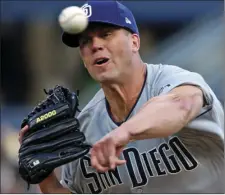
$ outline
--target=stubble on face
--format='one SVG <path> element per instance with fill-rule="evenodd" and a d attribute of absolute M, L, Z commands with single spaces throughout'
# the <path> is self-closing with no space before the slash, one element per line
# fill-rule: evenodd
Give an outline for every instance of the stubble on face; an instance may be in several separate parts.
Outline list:
<path fill-rule="evenodd" d="M 132 47 L 130 37 L 131 33 L 124 29 L 113 26 L 104 26 L 106 27 L 95 26 L 92 31 L 90 28 L 86 33 L 85 31 L 86 40 L 84 39 L 86 42 L 81 47 L 80 45 L 80 50 L 81 56 L 88 71 L 92 78 L 101 83 L 108 82 L 112 82 L 117 80 L 126 72 L 131 60 L 132 55 L 131 48 Z M 100 57 L 105 57 L 109 58 L 108 63 L 99 66 L 93 64 L 94 59 Z M 94 44 L 93 42 L 94 39 Z"/>

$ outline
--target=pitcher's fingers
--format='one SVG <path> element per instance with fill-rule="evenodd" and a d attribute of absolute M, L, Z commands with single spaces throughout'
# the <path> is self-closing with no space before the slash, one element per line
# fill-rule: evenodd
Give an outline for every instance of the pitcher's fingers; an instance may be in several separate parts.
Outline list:
<path fill-rule="evenodd" d="M 115 162 L 116 164 L 116 166 L 125 164 L 126 162 L 126 160 L 117 159 Z"/>
<path fill-rule="evenodd" d="M 120 155 L 122 152 L 124 148 L 122 145 L 121 147 L 117 148 L 116 155 L 117 157 L 120 156 Z"/>
<path fill-rule="evenodd" d="M 25 126 L 20 130 L 19 134 L 19 138 L 18 139 L 21 145 L 22 142 L 22 139 L 25 133 L 26 132 L 27 132 L 29 128 L 27 124 L 26 126 Z"/>
<path fill-rule="evenodd" d="M 97 164 L 101 164 L 104 165 L 104 162 L 101 161 L 102 160 L 104 161 L 104 158 L 102 152 L 98 150 L 98 146 L 93 146 L 95 147 L 91 148 L 90 152 L 91 156 L 91 164 L 94 168 Z M 98 154 L 102 153 L 101 154 L 101 155 Z M 101 159 L 102 157 L 103 159 Z"/>
<path fill-rule="evenodd" d="M 109 169 L 109 167 L 106 167 L 99 164 L 97 164 L 94 168 L 99 172 L 103 173 L 108 171 Z"/>
<path fill-rule="evenodd" d="M 94 154 L 97 158 L 100 164 L 103 165 L 107 165 L 108 163 L 108 159 L 105 157 L 104 152 L 104 145 L 96 145 L 95 149 L 95 153 Z"/>
<path fill-rule="evenodd" d="M 105 167 L 99 164 L 97 159 L 96 156 L 92 156 L 91 159 L 91 166 L 97 170 L 99 172 L 105 172 L 109 170 L 109 168 L 107 167 Z"/>
<path fill-rule="evenodd" d="M 29 125 L 25 125 L 21 130 L 20 132 L 23 136 L 25 132 L 27 132 L 29 127 L 27 126 Z"/>
<path fill-rule="evenodd" d="M 94 144 L 91 150 L 91 156 L 96 156 L 96 157 L 100 164 L 105 165 L 109 164 L 108 163 L 108 159 L 105 157 L 104 150 L 104 143 L 98 143 Z"/>
<path fill-rule="evenodd" d="M 109 163 L 110 169 L 115 169 L 116 165 L 116 147 L 113 142 L 112 140 L 109 140 L 106 147 L 107 148 L 107 152 Z"/>

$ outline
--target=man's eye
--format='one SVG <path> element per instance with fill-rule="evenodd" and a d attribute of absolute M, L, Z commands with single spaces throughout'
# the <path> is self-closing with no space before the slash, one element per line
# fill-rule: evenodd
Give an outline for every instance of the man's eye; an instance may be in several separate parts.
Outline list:
<path fill-rule="evenodd" d="M 80 41 L 80 45 L 83 45 L 88 43 L 89 39 L 87 38 L 84 38 L 80 39 L 79 43 Z"/>
<path fill-rule="evenodd" d="M 102 37 L 107 37 L 111 35 L 113 33 L 107 32 L 106 32 L 102 34 Z"/>

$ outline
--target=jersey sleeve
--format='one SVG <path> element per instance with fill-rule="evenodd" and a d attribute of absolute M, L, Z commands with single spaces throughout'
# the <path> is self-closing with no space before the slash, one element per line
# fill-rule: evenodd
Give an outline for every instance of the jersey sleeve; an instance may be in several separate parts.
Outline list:
<path fill-rule="evenodd" d="M 198 87 L 202 90 L 204 98 L 204 104 L 200 112 L 197 117 L 190 122 L 187 126 L 197 130 L 213 133 L 218 135 L 224 139 L 224 114 L 223 109 L 221 104 L 212 90 L 201 75 L 197 73 L 188 71 L 183 69 L 176 66 L 168 65 L 162 65 L 159 71 L 155 81 L 155 88 L 154 95 L 156 96 L 168 93 L 168 92 L 177 87 L 183 85 L 193 85 Z"/>
<path fill-rule="evenodd" d="M 75 185 L 74 178 L 74 173 L 72 169 L 72 163 L 69 163 L 62 166 L 61 178 L 60 182 L 63 187 L 68 189 L 72 192 L 71 193 L 77 194 L 78 192 L 78 188 L 77 190 Z"/>
<path fill-rule="evenodd" d="M 177 87 L 183 85 L 193 85 L 198 87 L 202 90 L 204 98 L 204 106 L 200 114 L 208 109 L 211 109 L 213 101 L 212 92 L 210 88 L 201 75 L 197 73 L 188 71 L 173 65 L 163 65 L 161 69 L 156 79 L 156 83 L 155 94 L 156 96 L 168 93 L 168 92 Z"/>

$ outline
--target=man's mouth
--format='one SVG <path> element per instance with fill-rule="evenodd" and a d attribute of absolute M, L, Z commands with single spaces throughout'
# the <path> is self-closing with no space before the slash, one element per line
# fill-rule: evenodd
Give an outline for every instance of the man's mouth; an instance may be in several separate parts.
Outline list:
<path fill-rule="evenodd" d="M 99 58 L 95 60 L 94 65 L 102 65 L 108 62 L 110 60 L 107 58 Z"/>

